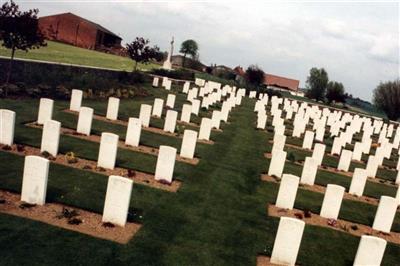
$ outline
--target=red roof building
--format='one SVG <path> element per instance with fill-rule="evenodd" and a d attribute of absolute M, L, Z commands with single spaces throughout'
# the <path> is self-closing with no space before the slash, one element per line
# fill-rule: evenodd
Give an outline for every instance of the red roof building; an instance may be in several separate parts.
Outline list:
<path fill-rule="evenodd" d="M 299 80 L 292 79 L 284 77 L 269 74 L 265 74 L 264 79 L 264 84 L 267 86 L 275 87 L 283 89 L 289 89 L 287 90 L 297 91 L 298 89 L 299 84 Z"/>
<path fill-rule="evenodd" d="M 48 40 L 53 40 L 88 49 L 99 50 L 106 49 L 121 48 L 121 42 L 122 38 L 108 30 L 100 25 L 83 18 L 71 13 L 64 13 L 55 15 L 40 17 L 39 20 L 39 27 Z"/>

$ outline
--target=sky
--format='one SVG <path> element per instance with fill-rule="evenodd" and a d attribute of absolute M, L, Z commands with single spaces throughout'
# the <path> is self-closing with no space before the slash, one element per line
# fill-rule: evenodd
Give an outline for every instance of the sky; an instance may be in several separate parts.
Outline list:
<path fill-rule="evenodd" d="M 135 1 L 111 1 L 67 0 L 59 1 L 27 0 L 18 2 L 22 9 L 35 8 L 40 9 L 39 16 L 70 12 L 100 24 L 123 38 L 123 42 L 129 42 L 138 36 L 148 38 L 152 44 L 157 45 L 163 50 L 169 50 L 170 37 L 175 36 L 175 45 L 174 54 L 178 53 L 181 42 L 187 39 L 193 39 L 198 42 L 201 61 L 206 64 L 220 64 L 232 67 L 239 65 L 245 68 L 251 64 L 257 64 L 267 73 L 280 75 L 300 80 L 300 87 L 304 87 L 310 68 L 315 67 L 322 67 L 326 69 L 330 80 L 342 82 L 347 92 L 368 101 L 372 99 L 372 90 L 382 81 L 398 79 L 400 74 L 399 63 L 399 45 L 400 41 L 399 28 L 399 2 L 294 2 L 236 1 Z"/>

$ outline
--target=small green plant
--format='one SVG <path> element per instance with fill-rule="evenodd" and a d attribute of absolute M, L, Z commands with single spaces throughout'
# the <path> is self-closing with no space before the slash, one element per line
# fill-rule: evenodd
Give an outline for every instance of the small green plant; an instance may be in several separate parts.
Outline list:
<path fill-rule="evenodd" d="M 296 218 L 301 219 L 303 219 L 303 214 L 301 213 L 296 213 L 294 214 Z"/>
<path fill-rule="evenodd" d="M 351 225 L 351 227 L 350 228 L 355 231 L 359 230 L 358 229 L 358 226 L 356 225 Z"/>
<path fill-rule="evenodd" d="M 68 220 L 68 224 L 74 225 L 78 225 L 82 223 L 82 220 L 78 218 L 73 218 Z"/>
<path fill-rule="evenodd" d="M 75 156 L 74 152 L 68 152 L 65 154 L 65 158 L 66 160 L 69 164 L 73 164 L 78 162 L 78 160 Z"/>
<path fill-rule="evenodd" d="M 128 169 L 128 174 L 127 172 L 128 177 L 135 177 L 136 176 L 136 172 L 134 170 L 130 169 Z"/>

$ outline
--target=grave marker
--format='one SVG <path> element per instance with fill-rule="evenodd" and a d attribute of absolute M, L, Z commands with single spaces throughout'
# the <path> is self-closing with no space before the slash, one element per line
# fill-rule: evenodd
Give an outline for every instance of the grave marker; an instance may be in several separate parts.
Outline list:
<path fill-rule="evenodd" d="M 119 108 L 120 99 L 113 97 L 109 97 L 107 111 L 106 118 L 112 120 L 117 120 L 118 116 L 118 112 Z"/>
<path fill-rule="evenodd" d="M 124 227 L 126 223 L 128 215 L 128 212 L 131 196 L 133 180 L 127 178 L 119 176 L 115 176 L 111 175 L 108 179 L 107 189 L 106 194 L 103 212 L 102 221 L 104 223 L 108 222 L 116 225 Z"/>
<path fill-rule="evenodd" d="M 41 148 L 41 152 L 45 151 L 49 153 L 53 156 L 56 157 L 58 153 L 60 135 L 61 123 L 57 121 L 51 120 L 47 120 L 44 124 L 42 133 Z"/>
<path fill-rule="evenodd" d="M 180 156 L 185 158 L 192 159 L 194 158 L 195 149 L 196 145 L 197 137 L 197 132 L 192 130 L 186 130 L 185 129 L 183 138 L 180 152 Z"/>
<path fill-rule="evenodd" d="M 114 169 L 117 153 L 118 144 L 119 136 L 115 134 L 111 133 L 103 132 L 101 136 L 101 140 L 99 149 L 98 160 L 98 164 L 97 162 L 98 167 L 102 167 L 108 169 Z"/>
<path fill-rule="evenodd" d="M 277 198 L 276 203 L 276 207 L 286 209 L 292 210 L 294 205 L 298 188 L 299 182 L 299 177 L 293 175 L 287 174 L 283 174 L 281 181 Z"/>
<path fill-rule="evenodd" d="M 320 212 L 320 216 L 324 217 L 324 218 L 337 220 L 339 213 L 343 197 L 345 190 L 345 188 L 341 186 L 330 184 L 328 184 L 327 187 L 324 197 L 322 207 Z"/>
<path fill-rule="evenodd" d="M 278 230 L 275 239 L 271 257 L 271 263 L 282 265 L 295 265 L 305 225 L 305 222 L 297 219 L 286 217 L 281 217 L 280 220 Z"/>
<path fill-rule="evenodd" d="M 159 149 L 159 152 L 157 160 L 155 175 L 155 180 L 164 180 L 169 183 L 172 183 L 174 169 L 176 154 L 177 150 L 175 148 L 161 145 Z"/>
<path fill-rule="evenodd" d="M 125 140 L 125 144 L 128 145 L 136 147 L 140 146 L 139 145 L 141 133 L 141 120 L 138 118 L 129 118 L 126 136 Z"/>
<path fill-rule="evenodd" d="M 82 100 L 83 94 L 82 90 L 79 90 L 73 89 L 71 94 L 70 105 L 70 110 L 73 111 L 79 112 L 81 107 Z"/>
<path fill-rule="evenodd" d="M 38 156 L 26 156 L 24 165 L 21 196 L 21 201 L 26 202 L 32 204 L 43 205 L 45 204 L 47 187 L 49 168 L 49 160 Z"/>
<path fill-rule="evenodd" d="M 77 126 L 77 132 L 85 135 L 90 136 L 94 110 L 92 108 L 86 107 L 81 107 L 79 114 Z"/>

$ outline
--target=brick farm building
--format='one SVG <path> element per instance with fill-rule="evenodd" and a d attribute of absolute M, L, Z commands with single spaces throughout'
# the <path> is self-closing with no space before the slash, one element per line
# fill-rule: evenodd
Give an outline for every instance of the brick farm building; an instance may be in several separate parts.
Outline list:
<path fill-rule="evenodd" d="M 122 38 L 98 24 L 71 13 L 64 13 L 62 14 L 39 17 L 39 27 L 47 39 L 61 42 L 87 49 L 108 51 L 115 53 L 122 49 L 121 42 Z"/>

